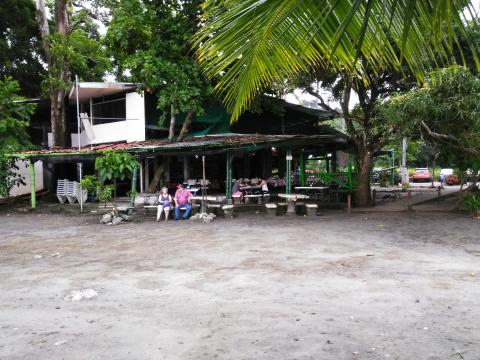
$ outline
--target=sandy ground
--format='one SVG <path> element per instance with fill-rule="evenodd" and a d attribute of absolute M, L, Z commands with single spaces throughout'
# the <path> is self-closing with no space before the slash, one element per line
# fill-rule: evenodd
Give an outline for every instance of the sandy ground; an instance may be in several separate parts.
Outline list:
<path fill-rule="evenodd" d="M 244 215 L 232 221 L 219 219 L 209 224 L 182 222 L 157 223 L 150 221 L 110 227 L 97 224 L 93 218 L 38 214 L 0 215 L 0 359 L 353 359 L 480 359 L 480 221 L 453 214 L 354 214 L 350 217 L 341 212 L 328 212 L 323 216 L 266 219 L 261 215 Z M 94 289 L 99 295 L 89 299 L 66 301 L 66 296 L 80 289 Z"/>

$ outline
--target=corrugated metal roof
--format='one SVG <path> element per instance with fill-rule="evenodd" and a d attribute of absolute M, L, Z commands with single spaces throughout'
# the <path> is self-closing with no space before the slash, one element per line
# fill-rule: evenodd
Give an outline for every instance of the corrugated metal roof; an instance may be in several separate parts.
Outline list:
<path fill-rule="evenodd" d="M 132 153 L 159 152 L 157 153 L 166 152 L 171 153 L 176 151 L 180 152 L 182 151 L 223 150 L 241 148 L 252 148 L 265 146 L 265 145 L 297 142 L 300 143 L 347 143 L 346 139 L 338 137 L 334 135 L 313 135 L 309 136 L 301 135 L 273 135 L 251 134 L 223 134 L 219 135 L 211 135 L 187 138 L 185 141 L 169 143 L 166 139 L 157 139 L 127 143 L 111 143 L 84 147 L 79 150 L 78 148 L 57 148 L 23 152 L 12 155 L 16 157 L 44 157 L 58 155 L 74 155 L 93 154 L 111 150 L 125 150 Z"/>

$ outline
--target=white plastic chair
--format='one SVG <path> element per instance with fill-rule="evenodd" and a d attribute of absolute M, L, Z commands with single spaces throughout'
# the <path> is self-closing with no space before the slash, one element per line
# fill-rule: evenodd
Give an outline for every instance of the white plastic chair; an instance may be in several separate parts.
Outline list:
<path fill-rule="evenodd" d="M 76 202 L 77 200 L 77 196 L 76 198 L 77 193 L 76 188 L 77 188 L 76 183 L 75 181 L 68 181 L 67 179 L 67 187 L 66 196 L 68 201 L 72 204 Z"/>
<path fill-rule="evenodd" d="M 64 205 L 67 200 L 67 188 L 68 180 L 64 179 L 59 179 L 58 181 L 57 179 L 57 184 L 56 195 L 60 203 Z"/>

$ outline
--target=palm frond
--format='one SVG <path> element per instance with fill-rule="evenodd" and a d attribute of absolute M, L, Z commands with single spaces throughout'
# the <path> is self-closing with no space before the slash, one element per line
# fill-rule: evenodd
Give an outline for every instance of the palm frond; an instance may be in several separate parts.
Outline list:
<path fill-rule="evenodd" d="M 464 30 L 465 22 L 464 11 L 472 11 L 471 2 L 464 0 L 221 0 L 207 0 L 204 4 L 203 25 L 195 39 L 198 59 L 204 66 L 207 77 L 220 77 L 216 89 L 235 121 L 248 106 L 257 94 L 276 81 L 291 77 L 317 64 L 328 65 L 347 73 L 366 73 L 360 66 L 359 58 L 374 71 L 388 66 L 399 69 L 405 64 L 420 80 L 432 64 L 452 62 L 452 50 L 457 44 L 454 25 Z M 478 62 L 476 49 L 472 49 Z"/>

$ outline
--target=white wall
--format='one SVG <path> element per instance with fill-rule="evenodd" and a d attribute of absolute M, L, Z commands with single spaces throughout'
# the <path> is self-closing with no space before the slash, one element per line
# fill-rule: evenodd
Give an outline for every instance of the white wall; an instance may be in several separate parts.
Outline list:
<path fill-rule="evenodd" d="M 140 141 L 145 141 L 145 110 L 144 95 L 136 92 L 126 93 L 126 114 L 128 133 L 126 138 L 127 142 Z"/>
<path fill-rule="evenodd" d="M 95 138 L 93 139 L 88 139 L 84 130 L 81 134 L 81 146 L 84 146 L 92 144 L 100 144 L 104 143 L 125 141 L 128 142 L 141 141 L 145 141 L 145 107 L 143 95 L 135 92 L 126 94 L 126 120 L 96 125 L 92 126 Z M 78 138 L 77 133 L 71 133 L 72 147 L 78 147 Z"/>
<path fill-rule="evenodd" d="M 25 185 L 20 185 L 19 187 L 15 187 L 11 190 L 10 195 L 12 197 L 30 193 L 30 184 L 29 165 L 29 161 L 17 160 L 16 164 L 19 168 L 16 173 L 19 174 L 24 178 Z M 34 163 L 35 170 L 36 184 L 36 191 L 40 191 L 44 188 L 43 183 L 43 164 L 40 160 Z"/>

